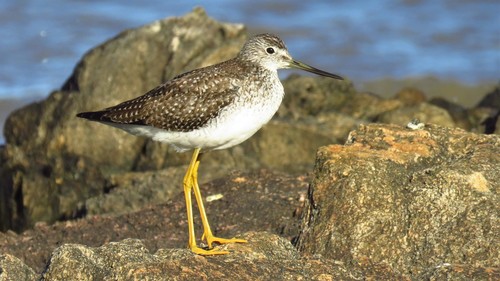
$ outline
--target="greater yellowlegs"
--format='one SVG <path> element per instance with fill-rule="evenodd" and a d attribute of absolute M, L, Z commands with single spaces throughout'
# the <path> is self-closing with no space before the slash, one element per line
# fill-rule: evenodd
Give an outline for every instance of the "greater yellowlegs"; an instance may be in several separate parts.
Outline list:
<path fill-rule="evenodd" d="M 236 57 L 224 62 L 184 73 L 138 97 L 100 111 L 79 113 L 77 116 L 116 127 L 135 135 L 148 137 L 156 141 L 171 144 L 178 152 L 194 150 L 191 160 L 183 181 L 187 212 L 189 235 L 189 247 L 195 254 L 208 255 L 226 254 L 229 252 L 213 248 L 213 243 L 223 244 L 228 243 L 246 243 L 241 239 L 225 239 L 214 236 L 208 222 L 198 184 L 198 169 L 202 152 L 228 148 L 241 143 L 250 137 L 272 118 L 278 109 L 285 93 L 277 73 L 277 69 L 294 68 L 341 80 L 340 76 L 323 71 L 292 59 L 283 41 L 275 35 L 262 34 L 253 37 L 246 42 Z M 199 248 L 196 242 L 193 219 L 191 195 L 193 190 L 201 216 L 204 231 L 202 237 L 208 245 L 208 249 Z"/>

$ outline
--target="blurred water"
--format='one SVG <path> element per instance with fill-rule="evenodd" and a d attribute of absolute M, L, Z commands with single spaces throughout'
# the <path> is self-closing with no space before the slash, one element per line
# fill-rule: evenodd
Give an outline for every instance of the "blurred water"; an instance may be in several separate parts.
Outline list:
<path fill-rule="evenodd" d="M 500 67 L 500 1 L 420 1 L 416 0 L 398 1 L 283 1 L 240 1 L 218 0 L 204 6 L 210 16 L 223 21 L 245 23 L 252 32 L 274 32 L 283 37 L 294 57 L 325 69 L 345 75 L 357 82 L 387 77 L 401 77 L 430 75 L 440 78 L 450 78 L 469 83 L 498 80 Z M 46 96 L 50 91 L 59 87 L 70 74 L 74 66 L 86 51 L 127 28 L 133 28 L 164 17 L 184 15 L 197 5 L 195 1 L 83 1 L 52 0 L 48 1 L 0 1 L 0 98 Z"/>
<path fill-rule="evenodd" d="M 244 23 L 251 33 L 272 32 L 283 38 L 294 57 L 317 67 L 346 76 L 359 85 L 367 81 L 390 77 L 396 78 L 432 76 L 441 79 L 450 79 L 473 85 L 486 82 L 499 82 L 500 74 L 500 0 L 448 0 L 441 1 L 421 0 L 337 1 L 262 0 L 245 1 L 213 0 L 203 6 L 210 16 L 221 21 Z M 14 109 L 32 101 L 46 97 L 51 91 L 59 88 L 71 73 L 73 68 L 86 51 L 114 36 L 125 29 L 137 27 L 165 17 L 182 16 L 199 4 L 195 1 L 169 1 L 159 0 L 141 1 L 49 0 L 45 1 L 29 0 L 2 0 L 0 6 L 0 128 L 2 132 L 5 118 Z M 0 144 L 4 143 L 3 134 L 0 134 Z"/>

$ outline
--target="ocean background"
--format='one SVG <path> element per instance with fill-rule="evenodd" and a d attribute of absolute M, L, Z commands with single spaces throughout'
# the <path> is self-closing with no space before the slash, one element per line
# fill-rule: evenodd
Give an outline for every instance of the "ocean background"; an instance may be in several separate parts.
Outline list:
<path fill-rule="evenodd" d="M 22 105 L 45 98 L 52 91 L 59 88 L 70 75 L 75 65 L 86 52 L 126 29 L 140 26 L 165 17 L 181 16 L 189 12 L 196 6 L 202 6 L 212 18 L 222 21 L 245 24 L 251 34 L 266 32 L 276 33 L 283 38 L 294 58 L 315 66 L 350 78 L 358 89 L 364 90 L 377 81 L 385 81 L 389 79 L 428 78 L 448 81 L 469 87 L 494 85 L 500 81 L 500 1 L 448 0 L 440 1 L 420 0 L 393 1 L 389 0 L 373 1 L 238 1 L 220 0 L 207 2 L 154 0 L 150 1 L 112 1 L 56 0 L 38 1 L 34 0 L 18 1 L 0 1 L 0 120 L 0 130 L 8 113 Z M 471 97 L 473 104 L 479 97 Z M 4 142 L 2 134 L 0 143 Z"/>

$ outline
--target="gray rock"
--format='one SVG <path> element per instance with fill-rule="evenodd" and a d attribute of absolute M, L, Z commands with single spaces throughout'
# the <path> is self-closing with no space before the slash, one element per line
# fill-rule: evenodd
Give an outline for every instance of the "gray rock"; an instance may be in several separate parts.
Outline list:
<path fill-rule="evenodd" d="M 342 81 L 321 77 L 304 77 L 296 75 L 292 75 L 283 82 L 286 95 L 284 96 L 283 104 L 278 111 L 277 116 L 282 117 L 290 117 L 294 119 L 308 115 L 313 116 L 326 112 L 337 111 L 343 107 L 345 103 L 353 99 L 356 94 L 352 83 L 348 81 Z"/>
<path fill-rule="evenodd" d="M 119 204 L 125 199 L 119 196 L 115 199 L 108 198 L 102 209 L 114 215 L 94 215 L 81 219 L 55 223 L 50 225 L 42 223 L 35 224 L 34 228 L 19 234 L 9 231 L 5 233 L 0 232 L 0 253 L 13 255 L 20 258 L 37 272 L 41 273 L 54 250 L 64 244 L 79 244 L 91 247 L 98 247 L 112 241 L 120 241 L 126 238 L 140 238 L 151 253 L 161 249 L 186 249 L 188 238 L 184 194 L 177 194 L 172 200 L 165 204 L 149 205 L 137 211 L 125 214 L 113 213 L 116 209 L 110 208 L 110 203 L 114 200 Z M 280 235 L 291 242 L 299 233 L 298 228 L 309 181 L 308 176 L 292 176 L 282 173 L 261 170 L 251 173 L 231 173 L 230 175 L 200 186 L 202 196 L 206 198 L 211 195 L 217 195 L 217 200 L 205 200 L 205 206 L 214 234 L 223 237 L 233 237 L 249 231 L 263 231 Z M 195 212 L 195 225 L 197 238 L 200 239 L 201 225 L 197 210 Z M 131 202 L 136 199 L 131 195 Z M 135 183 L 139 188 L 141 183 Z M 132 204 L 127 208 L 136 206 Z"/>
<path fill-rule="evenodd" d="M 430 105 L 431 104 L 439 107 L 445 109 L 449 113 L 457 127 L 470 131 L 472 128 L 473 124 L 471 124 L 471 118 L 469 118 L 469 113 L 464 107 L 457 104 L 449 101 L 443 98 L 434 98 L 429 101 Z M 477 128 L 478 124 L 475 124 Z M 482 131 L 478 133 L 483 133 Z"/>
<path fill-rule="evenodd" d="M 453 119 L 450 115 L 447 110 L 428 103 L 423 103 L 413 106 L 400 107 L 396 109 L 384 112 L 377 117 L 376 120 L 377 122 L 401 125 L 402 126 L 406 124 L 410 120 L 417 119 L 425 123 L 430 123 L 448 127 L 455 127 L 456 125 Z"/>
<path fill-rule="evenodd" d="M 167 202 L 170 200 L 182 190 L 182 182 L 186 167 L 167 168 L 163 170 L 144 172 L 131 172 L 117 173 L 112 175 L 107 179 L 106 184 L 108 191 L 85 200 L 85 203 L 81 210 L 86 216 L 100 215 L 118 215 L 127 213 L 137 211 L 147 206 Z"/>
<path fill-rule="evenodd" d="M 7 254 L 0 254 L 0 280 L 5 281 L 15 281 L 20 280 L 24 281 L 33 280 L 37 280 L 37 276 L 33 270 L 22 262 L 21 260 L 14 256 Z"/>
<path fill-rule="evenodd" d="M 425 77 L 419 77 L 397 78 L 388 77 L 371 81 L 364 82 L 360 84 L 360 89 L 364 91 L 371 91 L 385 98 L 390 97 L 402 89 L 407 88 L 411 88 L 418 89 L 425 93 L 426 97 L 430 98 L 439 97 L 446 97 L 452 101 L 466 107 L 471 107 L 476 105 L 483 97 L 487 93 L 496 86 L 494 82 L 486 82 L 475 85 L 472 85 L 464 81 L 445 79 L 440 79 L 430 76 Z"/>
<path fill-rule="evenodd" d="M 420 90 L 420 89 L 413 87 L 407 87 L 400 90 L 400 91 L 395 94 L 394 98 L 401 101 L 405 106 L 417 105 L 427 100 L 425 93 Z"/>
<path fill-rule="evenodd" d="M 314 179 L 309 189 L 309 198 L 298 243 L 301 253 L 312 255 L 318 254 L 349 264 L 380 263 L 417 281 L 429 276 L 442 277 L 452 270 L 457 280 L 483 280 L 479 275 L 498 280 L 500 259 L 498 254 L 500 226 L 499 216 L 500 204 L 498 176 L 500 172 L 500 137 L 496 135 L 485 135 L 469 133 L 459 129 L 426 124 L 422 130 L 412 130 L 393 125 L 373 125 L 361 126 L 351 133 L 346 145 L 333 145 L 320 148 L 317 156 Z M 458 273 L 460 264 L 472 270 Z M 471 276 L 466 274 L 482 272 Z"/>
<path fill-rule="evenodd" d="M 130 274 L 130 267 L 134 267 L 134 265 L 143 264 L 160 263 L 159 259 L 149 253 L 145 246 L 138 239 L 127 239 L 121 242 L 112 242 L 97 248 L 91 248 L 83 245 L 75 244 L 66 244 L 55 250 L 51 257 L 47 270 L 43 274 L 43 280 L 125 280 L 130 279 L 134 276 Z"/>
<path fill-rule="evenodd" d="M 497 85 L 493 90 L 484 96 L 482 100 L 478 103 L 476 107 L 487 107 L 496 108 L 494 109 L 500 110 L 500 85 Z"/>
<path fill-rule="evenodd" d="M 496 134 L 500 135 L 500 116 L 498 116 L 495 124 L 495 129 L 494 134 Z"/>
<path fill-rule="evenodd" d="M 490 107 L 476 107 L 467 110 L 467 117 L 470 121 L 471 125 L 471 131 L 480 133 L 493 134 L 497 128 L 496 123 L 499 118 L 500 114 L 500 110 Z"/>
<path fill-rule="evenodd" d="M 389 277 L 400 278 L 398 274 L 379 268 L 375 265 L 354 269 L 342 263 L 314 258 L 301 259 L 299 254 L 290 242 L 280 237 L 263 232 L 248 232 L 242 236 L 248 240 L 249 244 L 232 244 L 221 247 L 231 251 L 230 255 L 211 257 L 196 256 L 186 249 L 161 249 L 151 254 L 140 240 L 128 239 L 120 242 L 106 244 L 98 248 L 94 248 L 76 244 L 67 244 L 57 249 L 53 254 L 47 269 L 43 274 L 43 280 L 181 280 L 357 280 L 367 278 L 382 280 Z"/>
<path fill-rule="evenodd" d="M 339 110 L 343 113 L 359 119 L 365 120 L 365 122 L 371 122 L 375 120 L 382 113 L 400 108 L 404 106 L 404 104 L 402 101 L 395 99 L 384 99 L 374 94 L 366 92 L 356 94 L 355 98 L 349 99 L 344 106 Z"/>
<path fill-rule="evenodd" d="M 499 134 L 500 130 L 499 122 L 500 118 L 500 86 L 497 85 L 494 89 L 490 92 L 480 101 L 476 107 L 469 110 L 469 114 L 474 126 L 472 127 L 476 131 L 490 134 L 492 133 Z"/>

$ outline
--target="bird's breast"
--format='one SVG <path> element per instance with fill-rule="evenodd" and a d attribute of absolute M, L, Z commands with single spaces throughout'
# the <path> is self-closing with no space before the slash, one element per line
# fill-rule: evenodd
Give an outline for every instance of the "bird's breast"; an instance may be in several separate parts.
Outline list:
<path fill-rule="evenodd" d="M 210 122 L 206 127 L 201 129 L 204 131 L 207 139 L 211 139 L 213 144 L 210 149 L 224 149 L 238 144 L 248 139 L 270 120 L 277 111 L 282 101 L 284 94 L 284 90 L 282 84 L 277 79 L 278 83 L 267 84 L 263 87 L 243 87 L 239 90 L 243 91 L 235 100 L 232 104 L 224 108 L 215 119 Z"/>

